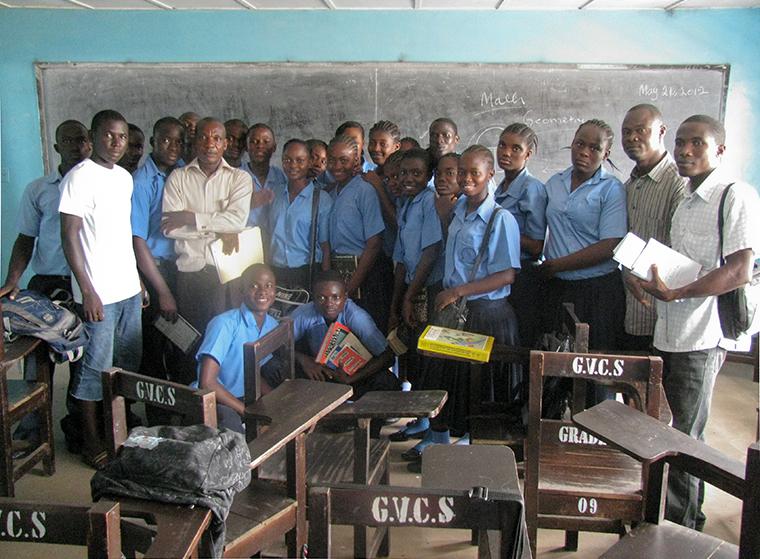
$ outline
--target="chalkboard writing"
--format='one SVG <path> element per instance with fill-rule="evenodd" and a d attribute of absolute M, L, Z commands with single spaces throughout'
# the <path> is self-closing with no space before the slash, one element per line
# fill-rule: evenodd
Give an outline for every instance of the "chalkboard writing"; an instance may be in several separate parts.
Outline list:
<path fill-rule="evenodd" d="M 543 180 L 570 165 L 568 146 L 578 125 L 589 118 L 603 118 L 618 133 L 625 111 L 637 103 L 654 103 L 660 108 L 671 131 L 669 146 L 676 126 L 690 114 L 702 113 L 723 119 L 729 71 L 728 65 L 690 66 L 380 63 L 287 63 L 180 64 L 39 63 L 36 68 L 47 169 L 57 160 L 53 147 L 55 125 L 70 117 L 88 124 L 93 114 L 102 108 L 114 108 L 149 134 L 153 122 L 164 115 L 178 115 L 188 110 L 225 119 L 236 117 L 250 123 L 264 121 L 275 129 L 280 147 L 290 137 L 330 139 L 336 127 L 344 120 L 356 120 L 368 126 L 380 119 L 392 120 L 401 127 L 403 135 L 415 136 L 426 147 L 429 122 L 444 115 L 458 123 L 461 149 L 476 142 L 495 149 L 500 131 L 510 122 L 524 122 L 537 130 L 540 146 L 530 163 L 531 172 Z M 631 167 L 616 138 L 611 159 L 627 174 Z"/>

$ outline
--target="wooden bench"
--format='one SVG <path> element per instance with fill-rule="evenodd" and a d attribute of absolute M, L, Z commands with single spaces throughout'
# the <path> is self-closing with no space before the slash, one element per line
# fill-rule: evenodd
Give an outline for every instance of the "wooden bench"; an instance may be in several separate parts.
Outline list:
<path fill-rule="evenodd" d="M 387 439 L 372 439 L 369 435 L 370 420 L 394 417 L 432 417 L 438 414 L 446 400 L 446 391 L 417 391 L 413 392 L 369 392 L 357 401 L 343 404 L 327 416 L 331 422 L 351 422 L 354 427 L 353 433 L 338 434 L 326 432 L 310 433 L 306 439 L 307 468 L 306 481 L 309 486 L 320 486 L 349 482 L 369 485 L 389 483 L 389 466 L 390 444 Z M 277 328 L 260 339 L 245 345 L 246 403 L 251 395 L 258 397 L 261 364 L 266 357 L 279 351 L 284 364 L 285 376 L 292 379 L 294 372 L 292 321 L 283 321 Z M 366 527 L 354 526 L 354 551 L 356 557 L 369 557 L 386 554 L 389 543 L 386 529 L 377 530 L 371 538 Z M 281 453 L 263 465 L 259 473 L 262 478 L 284 481 L 286 473 L 285 455 Z M 256 422 L 248 421 L 247 432 L 254 433 L 257 428 Z M 302 392 L 299 399 L 307 402 L 310 397 L 309 392 Z"/>
<path fill-rule="evenodd" d="M 574 421 L 585 430 L 645 464 L 648 473 L 646 482 L 647 492 L 644 511 L 644 520 L 603 555 L 605 559 L 652 557 L 675 559 L 726 558 L 757 559 L 760 555 L 760 447 L 757 442 L 749 447 L 746 466 L 726 456 L 702 442 L 691 438 L 667 425 L 616 401 L 606 401 L 573 417 Z M 696 476 L 743 501 L 739 547 L 705 534 L 663 520 L 667 480 L 667 469 L 669 464 Z"/>
<path fill-rule="evenodd" d="M 55 459 L 52 422 L 52 401 L 50 377 L 51 363 L 47 353 L 47 345 L 39 339 L 28 337 L 21 337 L 12 343 L 3 344 L 0 337 L 0 412 L 0 437 L 2 437 L 0 453 L 0 495 L 14 497 L 14 483 L 41 461 L 45 475 L 53 475 L 55 471 Z M 14 461 L 13 454 L 12 426 L 26 416 L 36 412 L 40 414 L 40 445 L 24 458 Z M 7 378 L 9 370 L 22 361 L 26 363 L 35 360 L 37 376 L 36 381 L 30 381 Z"/>
<path fill-rule="evenodd" d="M 646 473 L 638 462 L 601 442 L 569 421 L 542 419 L 542 385 L 545 377 L 562 377 L 585 381 L 591 385 L 598 383 L 617 389 L 625 389 L 631 401 L 657 420 L 660 413 L 662 362 L 659 358 L 635 356 L 542 352 L 533 351 L 531 355 L 531 366 L 528 437 L 526 462 L 525 489 L 527 522 L 532 546 L 535 553 L 537 528 L 566 530 L 566 549 L 577 549 L 577 531 L 625 533 L 625 524 L 641 519 L 643 512 L 643 484 Z"/>
<path fill-rule="evenodd" d="M 506 447 L 499 448 L 443 446 L 434 453 L 441 466 L 442 456 L 451 453 L 461 458 L 463 450 L 468 452 L 474 461 L 483 461 L 491 458 L 494 450 L 498 450 L 501 459 L 494 469 L 505 470 L 505 478 L 511 480 L 494 491 L 482 484 L 468 489 L 436 488 L 425 481 L 422 488 L 387 486 L 365 486 L 357 484 L 337 484 L 330 487 L 319 487 L 310 489 L 310 506 L 311 510 L 309 546 L 310 554 L 316 557 L 331 557 L 331 524 L 349 524 L 382 527 L 410 527 L 480 529 L 485 539 L 479 557 L 523 557 L 522 549 L 527 548 L 523 518 L 523 505 L 518 483 L 514 454 Z M 426 451 L 423 455 L 423 472 L 435 469 L 436 465 L 426 464 L 432 455 Z M 443 458 L 443 466 L 459 462 L 458 457 L 451 461 Z M 492 542 L 484 543 L 487 534 L 495 535 Z M 458 472 L 448 471 L 448 477 L 456 476 Z M 488 479 L 473 479 L 486 483 Z M 492 549 L 495 555 L 489 555 Z"/>

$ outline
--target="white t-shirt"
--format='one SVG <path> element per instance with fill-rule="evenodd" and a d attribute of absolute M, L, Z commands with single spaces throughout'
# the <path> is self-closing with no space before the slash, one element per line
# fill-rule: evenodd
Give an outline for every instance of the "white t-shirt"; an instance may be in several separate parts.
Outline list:
<path fill-rule="evenodd" d="M 134 296 L 141 290 L 132 243 L 132 233 L 130 219 L 131 212 L 132 176 L 119 165 L 109 169 L 87 159 L 77 165 L 65 176 L 60 185 L 61 193 L 59 212 L 81 217 L 83 221 L 80 237 L 85 259 L 85 270 L 96 292 L 104 305 L 118 302 Z M 72 273 L 73 294 L 76 302 L 82 303 L 81 290 Z"/>

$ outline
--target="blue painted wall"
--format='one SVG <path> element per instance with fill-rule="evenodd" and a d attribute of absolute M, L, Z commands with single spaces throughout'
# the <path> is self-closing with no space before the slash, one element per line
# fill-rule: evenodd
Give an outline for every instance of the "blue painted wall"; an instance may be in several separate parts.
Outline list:
<path fill-rule="evenodd" d="M 15 235 L 16 208 L 25 184 L 43 173 L 39 117 L 33 62 L 108 62 L 331 61 L 528 62 L 580 63 L 731 64 L 730 87 L 727 109 L 728 145 L 727 164 L 756 186 L 760 185 L 760 162 L 749 146 L 760 146 L 760 10 L 655 11 L 481 12 L 384 11 L 358 12 L 333 11 L 121 12 L 74 10 L 34 10 L 0 9 L 0 78 L 2 205 L 2 274 L 3 278 Z"/>

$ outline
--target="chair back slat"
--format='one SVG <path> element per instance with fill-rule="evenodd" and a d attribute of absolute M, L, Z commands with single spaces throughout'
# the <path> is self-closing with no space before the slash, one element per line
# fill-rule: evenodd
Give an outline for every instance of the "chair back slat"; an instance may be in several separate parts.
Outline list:
<path fill-rule="evenodd" d="M 109 456 L 113 458 L 128 436 L 125 399 L 157 406 L 181 416 L 186 424 L 203 424 L 213 427 L 217 427 L 216 400 L 213 390 L 194 388 L 169 381 L 155 378 L 114 367 L 103 373 L 102 377 L 105 427 Z"/>

